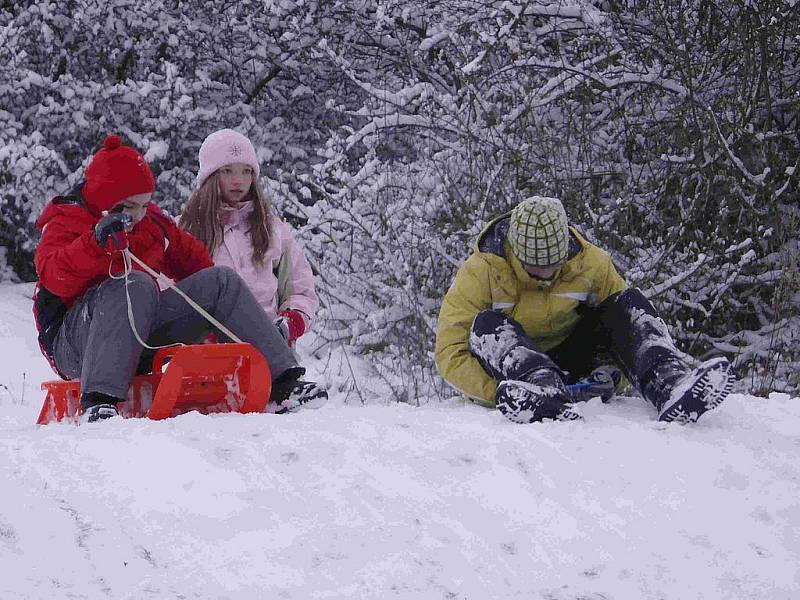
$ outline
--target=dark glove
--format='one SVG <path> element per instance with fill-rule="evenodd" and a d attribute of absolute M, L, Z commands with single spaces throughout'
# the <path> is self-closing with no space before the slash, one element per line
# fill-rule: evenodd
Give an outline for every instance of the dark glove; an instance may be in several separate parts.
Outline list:
<path fill-rule="evenodd" d="M 101 218 L 99 222 L 95 225 L 95 238 L 99 246 L 109 252 L 125 250 L 128 246 L 126 231 L 130 229 L 132 225 L 132 217 L 125 213 L 111 213 Z"/>

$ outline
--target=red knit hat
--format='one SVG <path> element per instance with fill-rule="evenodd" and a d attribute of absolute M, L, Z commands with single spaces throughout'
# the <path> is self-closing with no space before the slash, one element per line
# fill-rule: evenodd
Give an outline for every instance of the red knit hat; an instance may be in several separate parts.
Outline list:
<path fill-rule="evenodd" d="M 85 171 L 85 184 L 83 188 L 83 196 L 89 208 L 99 213 L 108 210 L 122 200 L 130 196 L 154 191 L 155 185 L 152 173 L 143 156 L 133 148 L 122 145 L 120 135 L 109 135 L 104 141 L 101 150 L 93 157 Z"/>

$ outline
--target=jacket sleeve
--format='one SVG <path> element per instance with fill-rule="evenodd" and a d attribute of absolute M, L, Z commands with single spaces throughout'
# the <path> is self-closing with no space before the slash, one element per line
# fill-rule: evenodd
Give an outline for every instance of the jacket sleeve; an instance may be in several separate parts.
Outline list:
<path fill-rule="evenodd" d="M 162 215 L 162 224 L 167 232 L 169 244 L 165 252 L 165 274 L 176 281 L 179 281 L 198 271 L 214 265 L 206 247 L 201 241 L 178 227 L 173 220 L 164 215 Z"/>
<path fill-rule="evenodd" d="M 605 258 L 605 269 L 601 270 L 601 274 L 598 283 L 598 302 L 601 302 L 608 297 L 629 287 L 626 281 L 619 275 L 609 254 L 603 251 Z"/>
<path fill-rule="evenodd" d="M 309 330 L 319 307 L 319 300 L 315 290 L 314 274 L 303 249 L 297 242 L 289 225 L 275 220 L 276 226 L 275 231 L 279 233 L 282 245 L 282 253 L 278 273 L 278 311 L 289 309 L 298 311 L 303 315 L 305 322 L 305 331 Z"/>
<path fill-rule="evenodd" d="M 473 320 L 478 313 L 491 308 L 490 265 L 478 255 L 474 254 L 460 267 L 450 288 L 444 297 L 438 320 L 435 353 L 436 364 L 440 374 L 451 386 L 482 404 L 491 407 L 495 405 L 496 382 L 483 368 L 469 350 L 469 339 Z"/>
<path fill-rule="evenodd" d="M 65 299 L 71 299 L 83 294 L 89 286 L 107 276 L 111 257 L 95 242 L 93 229 L 80 233 L 56 219 L 52 219 L 45 227 L 34 255 L 35 268 L 41 284 L 54 294 Z"/>

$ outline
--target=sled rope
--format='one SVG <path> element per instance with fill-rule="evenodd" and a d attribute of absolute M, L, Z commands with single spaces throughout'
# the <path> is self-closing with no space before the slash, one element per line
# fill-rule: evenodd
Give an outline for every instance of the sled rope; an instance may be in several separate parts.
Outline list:
<path fill-rule="evenodd" d="M 109 264 L 109 276 L 114 279 L 124 278 L 128 321 L 136 339 L 143 347 L 152 350 L 156 350 L 169 347 L 185 345 L 179 342 L 162 346 L 150 346 L 139 335 L 132 309 L 132 302 L 130 297 L 128 288 L 129 280 L 128 276 L 131 270 L 131 260 L 126 250 L 122 251 L 123 265 L 123 276 L 115 275 L 111 272 L 113 261 Z"/>
<path fill-rule="evenodd" d="M 178 293 L 187 303 L 210 323 L 235 342 L 243 343 L 241 339 L 232 332 L 187 295 L 170 280 L 151 268 L 126 248 L 122 251 L 124 266 L 123 276 L 125 280 L 125 289 L 128 317 L 129 323 L 138 342 L 144 347 L 150 350 L 185 345 L 179 342 L 162 346 L 150 346 L 142 339 L 135 324 L 131 301 L 128 289 L 128 275 L 132 268 L 132 261 L 139 265 L 142 269 L 157 280 L 161 285 Z M 111 266 L 109 266 L 109 275 L 116 279 L 120 278 L 110 273 Z"/>
<path fill-rule="evenodd" d="M 137 257 L 128 249 L 123 252 L 132 260 L 144 269 L 148 273 L 169 289 L 171 289 L 177 293 L 193 308 L 211 324 L 235 342 L 238 343 L 243 343 L 243 341 L 181 290 L 170 280 L 148 266 Z"/>

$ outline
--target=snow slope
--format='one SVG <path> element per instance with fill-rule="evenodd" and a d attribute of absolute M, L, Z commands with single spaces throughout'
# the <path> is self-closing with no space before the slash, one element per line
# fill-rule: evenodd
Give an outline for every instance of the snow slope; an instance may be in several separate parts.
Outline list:
<path fill-rule="evenodd" d="M 30 309 L 31 285 L 2 284 L 0 298 L 0 599 L 163 599 L 340 598 L 609 600 L 614 599 L 792 599 L 800 595 L 800 399 L 777 394 L 762 398 L 736 394 L 694 426 L 655 423 L 652 410 L 636 397 L 604 405 L 595 400 L 584 407 L 585 421 L 517 426 L 495 412 L 457 403 L 417 408 L 387 403 L 377 395 L 364 406 L 344 399 L 348 369 L 307 359 L 333 392 L 326 408 L 292 415 L 188 415 L 160 422 L 118 419 L 86 426 L 34 425 L 42 399 L 39 382 L 54 377 L 38 351 Z"/>

